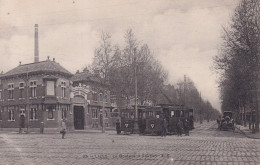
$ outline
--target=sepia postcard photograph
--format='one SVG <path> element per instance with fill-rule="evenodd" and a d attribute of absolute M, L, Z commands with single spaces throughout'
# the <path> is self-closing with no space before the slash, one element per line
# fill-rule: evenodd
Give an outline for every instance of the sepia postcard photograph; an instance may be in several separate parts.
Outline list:
<path fill-rule="evenodd" d="M 205 165 L 260 165 L 260 135 L 259 131 L 260 99 L 260 0 L 86 0 L 0 0 L 0 165 Z"/>

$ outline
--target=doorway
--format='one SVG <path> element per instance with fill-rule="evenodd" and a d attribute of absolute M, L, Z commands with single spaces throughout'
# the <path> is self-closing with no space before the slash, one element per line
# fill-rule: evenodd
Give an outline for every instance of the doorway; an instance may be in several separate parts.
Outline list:
<path fill-rule="evenodd" d="M 74 106 L 74 125 L 75 129 L 84 129 L 84 110 L 83 106 Z"/>

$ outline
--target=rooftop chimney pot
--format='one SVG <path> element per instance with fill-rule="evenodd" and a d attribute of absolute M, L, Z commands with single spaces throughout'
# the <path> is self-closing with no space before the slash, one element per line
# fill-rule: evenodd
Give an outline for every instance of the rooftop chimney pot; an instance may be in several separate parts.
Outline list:
<path fill-rule="evenodd" d="M 55 62 L 55 58 L 53 58 L 54 63 Z"/>
<path fill-rule="evenodd" d="M 19 65 L 21 65 L 21 61 L 19 61 Z"/>

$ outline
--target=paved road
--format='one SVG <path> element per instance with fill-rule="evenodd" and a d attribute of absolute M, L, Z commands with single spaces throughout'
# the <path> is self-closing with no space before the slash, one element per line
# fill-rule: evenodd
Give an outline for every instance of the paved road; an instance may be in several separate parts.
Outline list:
<path fill-rule="evenodd" d="M 130 135 L 132 136 L 123 135 L 116 135 L 115 132 L 108 132 L 104 134 L 98 133 L 78 133 L 68 134 L 64 140 L 59 134 L 32 134 L 0 133 L 0 164 L 50 164 L 113 164 L 145 164 L 149 165 L 156 164 L 214 164 L 239 164 L 260 164 L 260 140 L 248 139 L 241 135 L 230 131 L 217 131 L 215 123 L 204 123 L 201 125 L 197 125 L 195 130 L 192 131 L 190 137 L 185 137 L 169 136 L 165 137 Z"/>

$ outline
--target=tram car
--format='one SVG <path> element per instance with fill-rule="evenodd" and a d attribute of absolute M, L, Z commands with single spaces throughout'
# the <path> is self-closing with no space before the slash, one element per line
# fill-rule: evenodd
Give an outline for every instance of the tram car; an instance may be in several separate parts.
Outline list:
<path fill-rule="evenodd" d="M 226 130 L 230 129 L 235 130 L 234 121 L 232 117 L 232 114 L 234 114 L 230 111 L 225 111 L 224 110 L 223 115 L 219 124 L 220 124 L 219 126 L 220 130 Z"/>
<path fill-rule="evenodd" d="M 194 129 L 193 115 L 193 109 L 189 109 L 182 105 L 162 104 L 161 104 L 157 106 L 147 107 L 142 110 L 142 115 L 139 114 L 139 119 L 138 117 L 139 123 L 139 127 L 140 133 L 154 135 L 160 135 L 162 132 L 163 119 L 165 118 L 167 122 L 167 133 L 170 134 L 176 134 L 177 132 L 177 123 L 180 119 L 183 123 L 186 120 L 190 121 L 189 122 L 189 127 L 190 129 Z"/>
<path fill-rule="evenodd" d="M 189 128 L 192 129 L 194 128 L 193 119 L 193 109 L 189 109 L 183 106 L 184 105 L 179 105 L 159 104 L 161 105 L 153 106 L 141 107 L 140 105 L 138 108 L 138 120 L 139 132 L 142 134 L 156 135 L 160 135 L 162 132 L 162 127 L 164 118 L 166 119 L 167 123 L 167 130 L 168 134 L 176 134 L 177 130 L 177 123 L 179 120 L 183 121 L 188 120 L 190 124 Z M 134 128 L 135 110 L 133 109 L 122 109 L 120 113 L 121 119 L 121 130 L 125 133 L 133 133 Z"/>
<path fill-rule="evenodd" d="M 120 110 L 121 124 L 121 131 L 123 131 L 125 133 L 133 133 L 134 127 L 135 110 L 133 109 L 122 109 Z"/>
<path fill-rule="evenodd" d="M 163 110 L 161 106 L 153 106 L 151 107 L 146 107 L 139 116 L 139 129 L 140 133 L 145 134 L 158 135 L 162 133 L 162 126 L 164 117 L 163 112 Z"/>
<path fill-rule="evenodd" d="M 167 126 L 167 130 L 168 134 L 176 134 L 177 132 L 177 124 L 180 119 L 183 123 L 186 120 L 188 120 L 190 125 L 189 128 L 192 129 L 194 128 L 193 117 L 193 109 L 189 109 L 186 107 L 182 105 L 163 104 L 162 104 L 161 104 L 163 115 L 166 119 L 168 124 Z"/>

